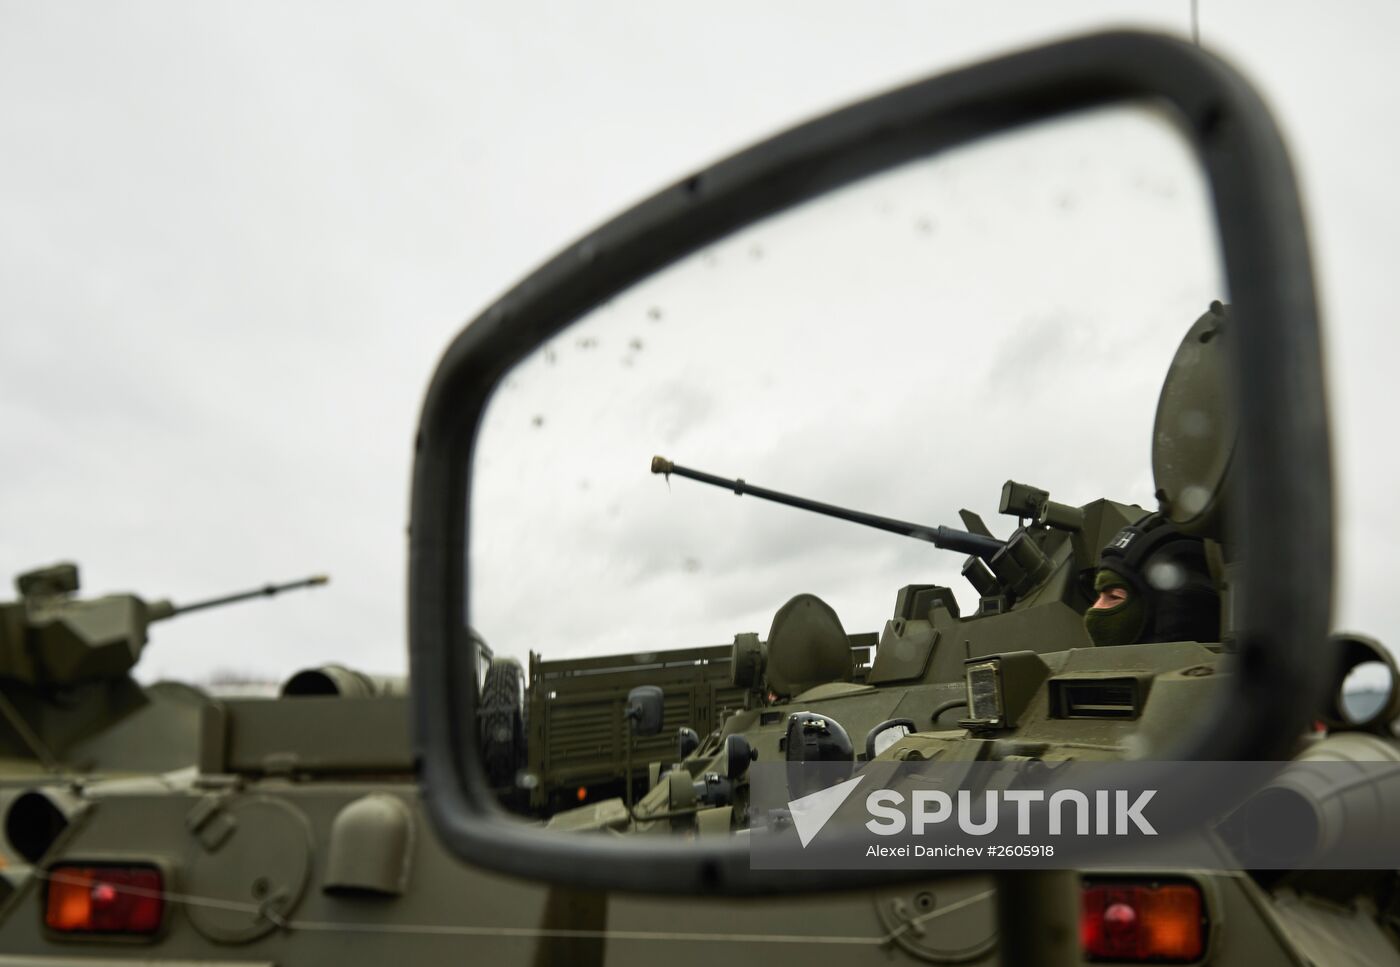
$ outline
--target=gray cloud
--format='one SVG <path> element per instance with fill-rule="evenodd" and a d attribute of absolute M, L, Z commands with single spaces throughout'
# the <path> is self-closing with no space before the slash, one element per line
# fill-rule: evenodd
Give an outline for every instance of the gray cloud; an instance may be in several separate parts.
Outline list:
<path fill-rule="evenodd" d="M 403 539 L 413 424 L 433 363 L 459 325 L 565 243 L 651 190 L 793 121 L 922 74 L 1088 27 L 1134 21 L 1183 33 L 1185 9 L 1084 2 L 987 11 L 898 2 L 871 12 L 839 4 L 765 7 L 700 18 L 632 5 L 471 10 L 436 3 L 409 11 L 366 5 L 217 6 L 154 2 L 122 5 L 3 5 L 0 19 L 0 410 L 9 458 L 0 477 L 0 571 L 78 556 L 92 591 L 133 589 L 187 599 L 322 569 L 335 575 L 328 589 L 159 626 L 142 673 L 196 675 L 230 665 L 279 674 L 330 658 L 388 672 L 403 668 Z M 1311 4 L 1218 2 L 1204 8 L 1202 38 L 1229 53 L 1263 88 L 1290 136 L 1307 195 L 1324 297 L 1340 466 L 1341 624 L 1387 636 L 1398 621 L 1382 551 L 1396 526 L 1388 484 L 1397 474 L 1388 421 L 1395 395 L 1384 366 L 1400 349 L 1388 312 L 1400 199 L 1389 170 L 1396 103 L 1392 5 L 1372 4 L 1322 18 Z M 852 630 L 874 630 L 900 583 L 952 572 L 911 541 L 850 533 L 715 492 L 688 498 L 652 479 L 654 503 L 634 506 L 603 476 L 589 475 L 593 523 L 576 533 L 620 542 L 619 575 L 647 598 L 646 606 L 592 604 L 599 633 L 585 644 L 557 619 L 539 647 L 636 647 L 664 625 L 676 644 L 728 639 L 738 621 L 758 631 L 790 589 L 829 594 Z M 1038 448 L 1032 432 L 971 453 L 971 430 L 1026 411 L 971 400 L 916 415 L 898 410 L 868 436 L 874 456 L 844 460 L 848 443 L 794 430 L 772 403 L 794 361 L 774 352 L 746 386 L 751 436 L 704 436 L 697 421 L 725 401 L 712 390 L 656 412 L 685 462 L 897 516 L 952 522 L 959 505 L 990 512 L 1001 480 L 1025 477 L 1070 501 L 1150 494 L 1141 414 L 1119 413 L 1122 449 Z M 828 364 L 833 395 L 878 415 L 883 402 L 948 370 L 977 374 L 1000 366 L 1052 387 L 1067 356 L 1086 359 L 1047 334 L 1073 318 L 1062 305 L 1018 340 L 890 360 L 886 376 L 843 381 L 840 362 Z M 613 376 L 659 374 L 685 333 L 705 324 L 687 305 L 666 302 L 659 320 L 638 306 L 621 343 L 597 347 Z M 1198 293 L 1165 289 L 1154 305 L 1121 300 L 1126 315 L 1168 343 L 1198 309 Z M 1137 390 L 1159 378 L 1167 357 L 1121 332 L 1104 346 L 1101 361 L 1135 360 L 1109 386 Z M 896 198 L 889 222 L 930 249 L 949 241 L 950 214 Z M 792 250 L 765 236 L 760 260 L 745 250 L 712 252 L 716 278 L 747 278 L 782 265 Z M 502 603 L 539 601 L 542 566 L 525 557 L 501 583 Z M 553 399 L 541 433 L 550 440 L 566 432 L 570 401 Z M 546 560 L 558 518 L 542 522 L 528 551 Z M 1177 263 L 1127 254 L 1130 269 L 1145 277 Z M 858 317 L 810 336 L 856 342 Z M 1080 191 L 1059 221 L 1078 225 L 1094 195 Z M 1147 179 L 1137 192 L 1162 209 L 1162 182 Z M 619 363 L 628 337 L 646 340 L 629 369 Z M 968 313 L 959 324 L 988 332 L 992 320 Z"/>

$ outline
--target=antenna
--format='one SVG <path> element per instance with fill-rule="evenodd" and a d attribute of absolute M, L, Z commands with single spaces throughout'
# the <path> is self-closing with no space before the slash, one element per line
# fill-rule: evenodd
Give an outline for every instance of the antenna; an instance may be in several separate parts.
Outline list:
<path fill-rule="evenodd" d="M 1191 0 L 1190 8 L 1191 10 L 1191 33 L 1193 42 L 1196 46 L 1200 47 L 1199 30 L 1199 0 Z"/>

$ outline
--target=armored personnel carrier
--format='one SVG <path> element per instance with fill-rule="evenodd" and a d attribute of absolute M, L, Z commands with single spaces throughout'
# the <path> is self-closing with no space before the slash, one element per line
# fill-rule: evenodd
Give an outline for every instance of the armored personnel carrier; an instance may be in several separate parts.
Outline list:
<path fill-rule="evenodd" d="M 9 880 L 41 856 L 68 825 L 67 813 L 75 802 L 68 790 L 88 778 L 170 774 L 193 767 L 199 758 L 201 717 L 212 698 L 201 689 L 171 681 L 143 687 L 130 676 L 148 641 L 148 626 L 180 615 L 328 583 L 323 575 L 180 605 L 124 593 L 81 599 L 78 566 L 66 562 L 20 574 L 15 581 L 19 600 L 0 604 L 0 810 L 6 818 L 6 834 L 0 852 Z M 48 791 L 29 795 L 25 790 L 36 781 L 45 784 Z"/>
<path fill-rule="evenodd" d="M 689 788 L 666 787 L 681 799 L 663 803 L 658 780 L 672 765 L 691 776 L 701 802 L 716 807 L 730 806 L 736 791 L 742 804 L 742 785 L 727 757 L 741 746 L 748 761 L 780 759 L 790 715 L 800 711 L 826 714 L 842 722 L 862 761 L 876 753 L 864 740 L 889 742 L 893 736 L 876 727 L 896 722 L 909 731 L 955 722 L 966 703 L 961 671 L 966 660 L 1015 644 L 1034 651 L 1058 651 L 1090 645 L 1081 616 L 1089 603 L 1089 582 L 1098 550 L 1116 531 L 1147 514 L 1142 508 L 1103 499 L 1076 508 L 1056 503 L 1043 490 L 1008 480 L 1002 489 L 999 510 L 1020 522 L 1009 540 L 997 540 L 974 511 L 960 512 L 968 530 L 910 524 L 817 503 L 695 471 L 657 457 L 652 472 L 690 477 L 748 494 L 930 541 L 945 549 L 971 551 L 961 570 L 980 596 L 977 611 L 964 617 L 950 587 L 910 584 L 898 590 L 893 614 L 880 634 L 848 635 L 834 609 L 812 594 L 798 595 L 778 609 L 765 639 L 754 633 L 739 633 L 725 655 L 718 651 L 706 657 L 727 674 L 727 691 L 712 690 L 708 703 L 664 701 L 663 736 L 633 736 L 631 775 L 657 790 L 639 805 L 640 815 L 656 809 L 669 812 L 691 805 Z M 586 806 L 553 816 L 552 826 L 573 829 L 626 824 L 628 815 L 620 796 L 610 805 L 589 794 Z M 619 680 L 610 696 L 612 762 L 620 769 L 628 733 L 616 701 L 628 683 Z M 719 722 L 695 713 L 726 702 Z M 621 656 L 600 661 L 626 668 L 630 661 Z M 689 664 L 691 653 L 677 654 L 679 665 Z M 545 705 L 534 691 L 531 707 Z"/>
<path fill-rule="evenodd" d="M 1045 491 L 1009 480 L 1001 490 L 999 510 L 1020 523 L 1008 540 L 997 540 L 974 511 L 961 511 L 967 530 L 922 527 L 825 505 L 695 471 L 657 457 L 652 472 L 696 478 L 742 492 L 915 537 L 926 536 L 945 549 L 981 552 L 968 557 L 961 570 L 980 596 L 976 612 L 963 617 L 951 588 L 925 584 L 908 585 L 897 591 L 894 612 L 881 633 L 848 633 L 832 608 L 814 595 L 798 595 L 779 609 L 765 638 L 751 632 L 737 634 L 732 645 L 548 662 L 532 655 L 529 679 L 530 736 L 525 772 L 536 812 L 550 801 L 549 815 L 582 802 L 584 812 L 555 819 L 565 825 L 619 815 L 615 808 L 597 808 L 611 796 L 620 802 L 629 734 L 620 713 L 619 698 L 634 686 L 662 685 L 666 710 L 662 735 L 631 738 L 632 784 L 656 782 L 661 764 L 684 758 L 689 769 L 715 764 L 728 735 L 742 735 L 756 754 L 771 760 L 777 753 L 787 715 L 800 709 L 831 712 L 859 737 L 884 721 L 909 718 L 911 727 L 953 720 L 962 698 L 961 660 L 1019 641 L 1036 650 L 1059 650 L 1089 644 L 1080 615 L 1088 604 L 1085 579 L 1103 542 L 1147 511 L 1104 499 L 1075 508 L 1051 501 Z"/>

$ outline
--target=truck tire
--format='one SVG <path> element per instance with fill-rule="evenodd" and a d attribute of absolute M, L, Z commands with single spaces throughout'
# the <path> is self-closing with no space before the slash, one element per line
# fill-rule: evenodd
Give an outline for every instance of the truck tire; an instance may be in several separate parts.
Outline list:
<path fill-rule="evenodd" d="M 487 775 L 494 788 L 501 789 L 515 789 L 517 773 L 526 766 L 526 740 L 524 694 L 524 674 L 519 662 L 509 658 L 492 659 L 482 687 L 480 714 L 480 731 L 481 751 Z"/>

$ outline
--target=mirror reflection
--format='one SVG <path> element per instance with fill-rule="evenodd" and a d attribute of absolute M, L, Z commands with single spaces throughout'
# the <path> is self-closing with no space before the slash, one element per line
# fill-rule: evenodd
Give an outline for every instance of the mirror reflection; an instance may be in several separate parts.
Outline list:
<path fill-rule="evenodd" d="M 1224 329 L 1226 301 L 1208 200 L 1195 160 L 1171 122 L 1150 108 L 1116 108 L 1056 121 L 902 166 L 753 225 L 685 259 L 599 306 L 514 369 L 496 390 L 478 437 L 471 504 L 470 622 L 504 666 L 515 660 L 528 687 L 515 727 L 489 730 L 512 741 L 485 751 L 504 802 L 563 829 L 662 827 L 746 826 L 744 777 L 731 778 L 729 737 L 742 735 L 756 765 L 784 762 L 797 711 L 804 740 L 819 744 L 822 720 L 859 739 L 887 719 L 914 721 L 879 736 L 874 755 L 893 755 L 921 735 L 1004 734 L 1036 726 L 1030 700 L 1050 668 L 988 657 L 986 681 L 969 682 L 969 659 L 1012 652 L 1058 655 L 1099 644 L 1219 640 L 1227 560 L 1206 523 L 1227 462 L 1192 454 L 1231 442 L 1212 407 L 1169 403 L 1163 381 Z M 1052 718 L 1123 720 L 1105 748 L 1117 751 L 1152 726 L 1137 691 L 1120 683 L 1054 691 Z M 1159 507 L 1159 489 L 1170 510 L 1114 572 L 1097 568 L 1103 545 Z M 625 695 L 641 684 L 664 691 L 663 725 L 651 736 L 625 726 Z M 755 496 L 756 487 L 858 513 L 838 517 Z"/>
<path fill-rule="evenodd" d="M 1360 662 L 1348 672 L 1342 683 L 1339 707 L 1349 722 L 1355 724 L 1368 722 L 1380 713 L 1389 702 L 1395 683 L 1390 667 L 1380 660 Z"/>
<path fill-rule="evenodd" d="M 906 726 L 897 726 L 883 732 L 878 735 L 874 744 L 874 751 L 877 755 L 884 752 L 898 740 L 908 734 L 911 730 Z"/>

